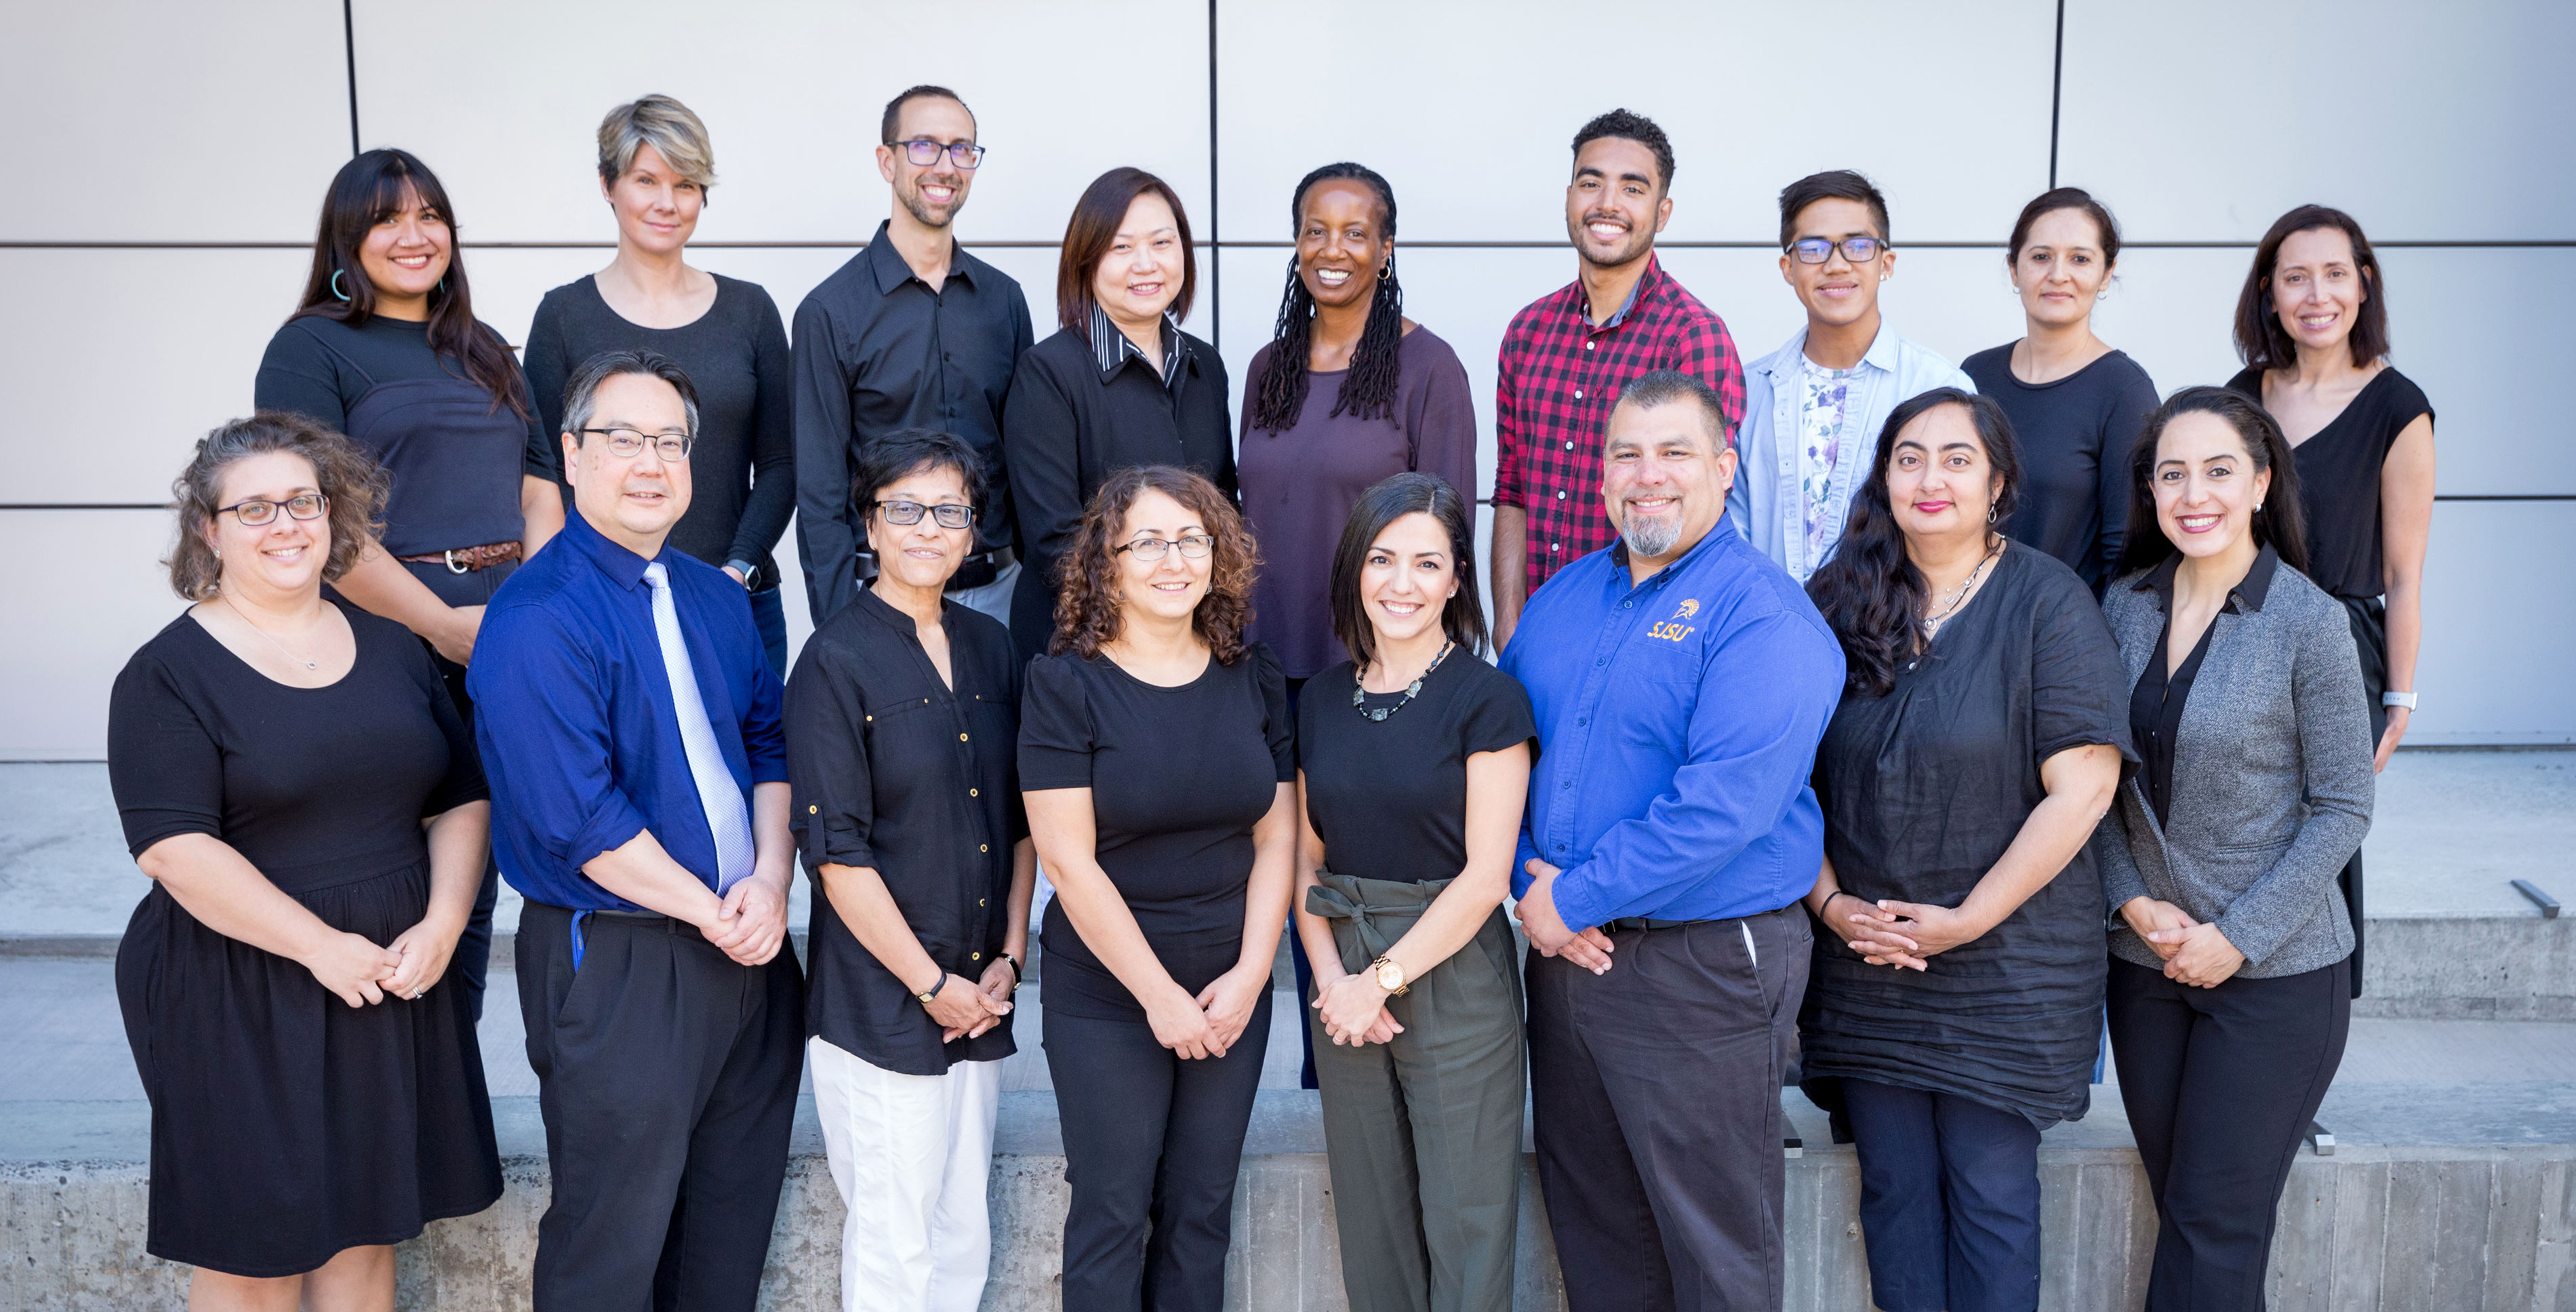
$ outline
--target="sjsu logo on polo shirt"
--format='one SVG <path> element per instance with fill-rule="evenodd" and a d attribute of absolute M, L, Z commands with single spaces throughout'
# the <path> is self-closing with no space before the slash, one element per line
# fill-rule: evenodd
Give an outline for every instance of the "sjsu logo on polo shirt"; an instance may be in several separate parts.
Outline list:
<path fill-rule="evenodd" d="M 1672 618 L 1655 624 L 1650 628 L 1649 637 L 1680 643 L 1695 631 L 1695 626 L 1685 625 L 1678 622 L 1695 616 L 1700 604 L 1694 599 L 1686 599 L 1681 602 Z"/>

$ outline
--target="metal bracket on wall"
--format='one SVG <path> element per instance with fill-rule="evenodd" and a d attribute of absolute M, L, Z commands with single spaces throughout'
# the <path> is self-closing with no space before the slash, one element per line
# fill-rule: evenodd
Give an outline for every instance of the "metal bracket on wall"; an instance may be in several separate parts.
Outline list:
<path fill-rule="evenodd" d="M 2318 1122 L 2312 1120 L 2304 1137 L 2318 1156 L 2334 1156 L 2336 1151 L 2335 1136 Z"/>
<path fill-rule="evenodd" d="M 2510 882 L 2514 888 L 2536 906 L 2544 919 L 2556 919 L 2560 913 L 2560 905 L 2556 899 L 2526 879 L 2515 879 Z"/>
<path fill-rule="evenodd" d="M 1799 1137 L 1792 1136 L 1784 1138 L 1784 1157 L 1790 1159 L 1800 1159 L 1803 1155 L 1803 1140 Z"/>

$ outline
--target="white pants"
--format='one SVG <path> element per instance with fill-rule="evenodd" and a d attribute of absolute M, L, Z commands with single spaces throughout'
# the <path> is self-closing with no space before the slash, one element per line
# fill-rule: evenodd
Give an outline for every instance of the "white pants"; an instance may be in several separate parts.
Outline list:
<path fill-rule="evenodd" d="M 990 1251 L 987 1192 L 1002 1062 L 959 1062 L 941 1076 L 909 1076 L 874 1066 L 818 1037 L 809 1040 L 809 1064 L 831 1172 L 846 1209 L 841 1266 L 842 1303 L 847 1312 L 976 1312 L 986 1280 Z"/>

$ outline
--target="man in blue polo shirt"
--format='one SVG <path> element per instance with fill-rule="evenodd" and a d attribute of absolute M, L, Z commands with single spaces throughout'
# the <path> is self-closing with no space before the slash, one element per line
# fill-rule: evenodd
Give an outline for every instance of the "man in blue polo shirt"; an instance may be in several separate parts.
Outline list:
<path fill-rule="evenodd" d="M 1544 751 L 1533 774 L 1514 880 L 1519 918 L 1533 945 L 1526 975 L 1537 1159 L 1570 1309 L 1777 1309 L 1784 1295 L 1782 1121 L 1779 1096 L 1807 974 L 1811 932 L 1799 900 L 1815 885 L 1822 857 L 1822 816 L 1808 784 L 1814 753 L 1841 694 L 1845 664 L 1833 634 L 1795 582 L 1723 521 L 1735 465 L 1717 395 L 1696 378 L 1660 369 L 1627 386 L 1605 426 L 1603 496 L 1619 541 L 1566 567 L 1533 596 L 1501 662 L 1530 692 Z"/>
<path fill-rule="evenodd" d="M 483 761 L 494 795 L 496 854 L 502 873 L 524 897 L 515 964 L 530 1059 L 539 1078 L 554 1192 L 539 1227 L 532 1296 L 537 1310 L 753 1309 L 783 1180 L 802 1058 L 799 968 L 784 944 L 786 889 L 794 861 L 780 692 L 740 584 L 665 544 L 691 497 L 688 457 L 698 422 L 692 387 L 676 365 L 646 351 L 595 356 L 567 385 L 563 441 L 576 506 L 562 533 L 509 580 L 491 602 L 468 674 Z"/>

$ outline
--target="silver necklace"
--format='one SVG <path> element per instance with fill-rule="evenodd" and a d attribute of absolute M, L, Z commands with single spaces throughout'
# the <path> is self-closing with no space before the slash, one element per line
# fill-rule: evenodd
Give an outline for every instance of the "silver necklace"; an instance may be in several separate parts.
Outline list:
<path fill-rule="evenodd" d="M 229 596 L 219 590 L 218 597 L 244 623 L 258 632 L 292 660 L 300 664 L 310 672 L 319 668 L 316 661 L 298 656 L 284 645 L 282 641 L 257 624 L 253 622 L 229 600 Z"/>
<path fill-rule="evenodd" d="M 1392 714 L 1410 703 L 1419 693 L 1430 674 L 1437 670 L 1456 644 L 1447 642 L 1431 664 L 1404 689 L 1402 699 L 1392 706 L 1371 709 L 1365 706 L 1366 691 L 1361 679 L 1362 673 L 1356 666 L 1354 673 L 1354 691 L 1351 704 L 1365 718 L 1374 722 L 1383 722 Z"/>
<path fill-rule="evenodd" d="M 1928 616 L 1922 621 L 1922 629 L 1928 640 L 1943 623 L 1961 607 L 1987 569 L 1997 557 L 2002 547 L 2002 540 L 1997 538 L 1985 555 L 1962 583 L 1953 588 L 1936 593 L 1934 601 L 1946 596 L 1952 598 L 1949 605 L 1936 614 Z"/>

